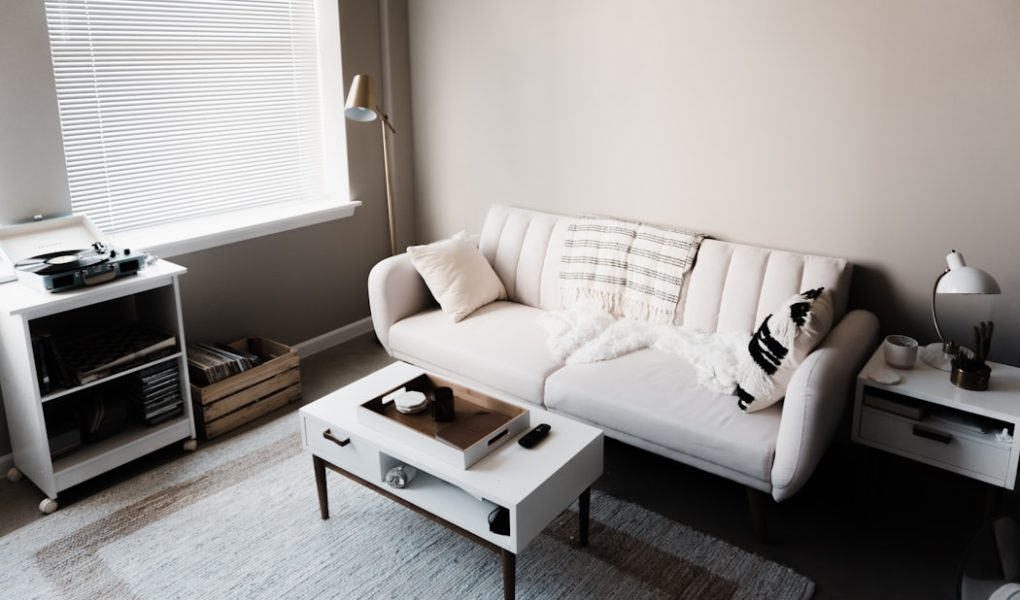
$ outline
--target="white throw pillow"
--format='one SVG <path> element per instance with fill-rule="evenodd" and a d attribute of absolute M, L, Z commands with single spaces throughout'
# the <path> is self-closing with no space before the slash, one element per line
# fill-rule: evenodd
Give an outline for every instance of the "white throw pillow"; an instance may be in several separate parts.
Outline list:
<path fill-rule="evenodd" d="M 467 237 L 466 232 L 460 232 L 451 238 L 424 245 L 407 247 L 407 252 L 414 266 L 443 310 L 454 322 L 458 322 L 479 308 L 496 300 L 505 299 L 507 295 L 504 286 L 488 262 L 478 249 Z"/>
<path fill-rule="evenodd" d="M 785 396 L 786 390 L 793 373 L 806 357 L 828 333 L 833 322 L 833 308 L 829 293 L 822 287 L 791 296 L 773 314 L 766 316 L 748 344 L 747 351 L 738 354 L 737 379 L 738 384 L 734 393 L 738 398 L 738 407 L 747 412 L 754 412 L 775 404 Z"/>

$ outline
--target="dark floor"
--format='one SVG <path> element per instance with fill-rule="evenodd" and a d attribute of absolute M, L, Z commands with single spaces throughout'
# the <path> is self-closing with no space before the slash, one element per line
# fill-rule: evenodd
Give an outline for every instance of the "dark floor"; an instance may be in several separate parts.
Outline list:
<path fill-rule="evenodd" d="M 754 537 L 744 489 L 739 485 L 609 439 L 606 445 L 605 474 L 596 487 L 604 492 L 641 505 L 701 531 L 796 569 L 817 582 L 817 599 L 851 598 L 954 599 L 958 568 L 967 545 L 981 524 L 986 507 L 988 485 L 848 443 L 847 425 L 808 485 L 790 501 L 767 506 L 769 541 L 763 544 Z M 304 403 L 310 402 L 345 384 L 371 372 L 390 361 L 371 336 L 364 336 L 303 360 Z M 36 507 L 43 494 L 25 480 L 15 484 L 0 483 L 0 536 L 42 517 Z M 175 445 L 61 494 L 62 508 L 147 469 L 179 457 L 182 451 Z M 1002 494 L 999 511 L 1016 517 L 1020 514 L 1015 494 Z M 229 442 L 233 434 L 199 446 Z M 279 412 L 247 427 L 254 427 L 279 416 Z"/>

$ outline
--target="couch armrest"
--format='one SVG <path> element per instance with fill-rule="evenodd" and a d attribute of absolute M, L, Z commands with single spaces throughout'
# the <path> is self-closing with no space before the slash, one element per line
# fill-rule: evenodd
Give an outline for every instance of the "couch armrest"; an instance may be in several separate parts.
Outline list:
<path fill-rule="evenodd" d="M 388 337 L 391 326 L 400 320 L 417 313 L 435 304 L 429 290 L 406 254 L 399 254 L 385 259 L 376 264 L 371 270 L 368 277 L 368 284 L 370 311 L 376 335 L 386 350 L 390 352 Z"/>
<path fill-rule="evenodd" d="M 788 498 L 800 489 L 814 470 L 828 446 L 842 418 L 847 399 L 851 396 L 855 378 L 877 344 L 879 325 L 877 318 L 869 311 L 855 310 L 845 315 L 817 349 L 813 351 L 798 368 L 791 379 L 783 405 L 782 416 L 771 474 L 773 496 L 778 502 Z"/>

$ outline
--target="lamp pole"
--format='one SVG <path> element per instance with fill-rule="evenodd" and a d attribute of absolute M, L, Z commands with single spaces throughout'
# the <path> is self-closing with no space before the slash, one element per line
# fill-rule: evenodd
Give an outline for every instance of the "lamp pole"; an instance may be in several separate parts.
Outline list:
<path fill-rule="evenodd" d="M 391 256 L 397 255 L 396 246 L 395 219 L 391 185 L 390 162 L 388 147 L 388 135 L 387 128 L 391 132 L 395 134 L 395 130 L 390 123 L 387 115 L 377 108 L 376 109 L 381 116 L 380 120 L 381 126 L 382 142 L 382 146 L 384 158 L 384 172 L 388 219 Z"/>

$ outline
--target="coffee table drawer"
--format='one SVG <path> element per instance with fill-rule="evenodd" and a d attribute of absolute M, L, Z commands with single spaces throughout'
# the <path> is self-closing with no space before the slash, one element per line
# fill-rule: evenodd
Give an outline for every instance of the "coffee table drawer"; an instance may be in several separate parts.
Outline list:
<path fill-rule="evenodd" d="M 965 471 L 999 482 L 1004 482 L 1007 476 L 1011 449 L 1009 445 L 995 442 L 994 435 L 972 432 L 948 423 L 923 421 L 919 422 L 862 406 L 859 437 L 862 442 L 868 443 L 937 465 Z"/>
<path fill-rule="evenodd" d="M 305 414 L 302 418 L 306 443 L 314 454 L 339 467 L 370 481 L 376 481 L 379 477 L 379 455 L 377 450 L 342 429 Z"/>

